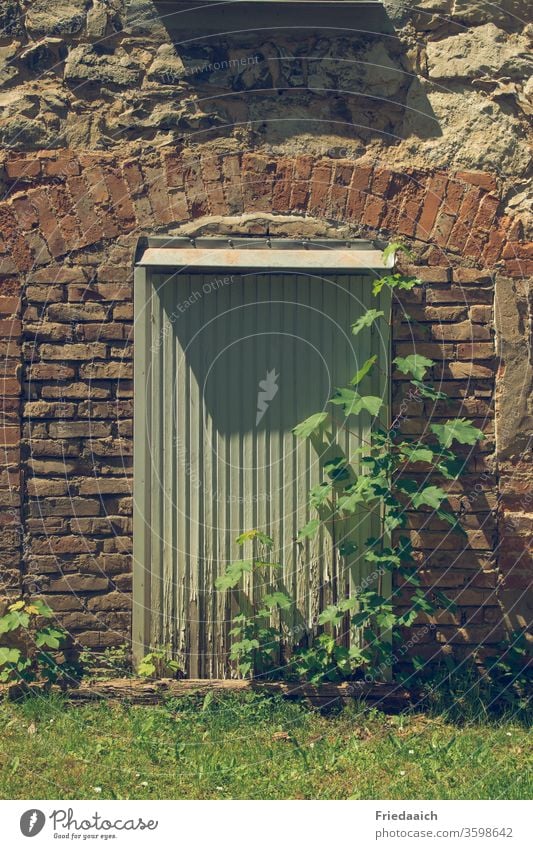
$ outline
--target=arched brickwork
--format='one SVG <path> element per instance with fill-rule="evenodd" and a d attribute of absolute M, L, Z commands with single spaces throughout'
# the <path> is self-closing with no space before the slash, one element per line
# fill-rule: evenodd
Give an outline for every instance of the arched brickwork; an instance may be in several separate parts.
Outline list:
<path fill-rule="evenodd" d="M 488 436 L 482 450 L 469 460 L 468 477 L 449 486 L 452 507 L 463 512 L 468 541 L 443 532 L 437 519 L 424 526 L 423 517 L 412 517 L 412 535 L 426 585 L 444 587 L 460 604 L 459 614 L 443 613 L 436 628 L 417 623 L 417 654 L 433 655 L 441 645 L 452 643 L 466 650 L 502 639 L 504 629 L 497 596 L 505 580 L 519 584 L 527 577 L 509 565 L 508 574 L 498 572 L 497 478 L 491 457 L 494 447 L 494 378 L 497 367 L 492 329 L 493 273 L 496 269 L 511 279 L 532 272 L 531 249 L 523 243 L 520 223 L 501 214 L 497 180 L 484 172 L 392 171 L 374 164 L 306 157 L 271 159 L 259 154 L 173 152 L 165 148 L 120 162 L 114 155 L 80 154 L 65 150 L 7 160 L 4 174 L 11 191 L 0 207 L 3 240 L 0 244 L 0 345 L 5 358 L 2 405 L 1 542 L 5 587 L 10 594 L 21 590 L 46 594 L 67 628 L 85 645 L 99 647 L 121 643 L 130 628 L 132 413 L 132 288 L 133 248 L 139 235 L 160 232 L 201 217 L 264 213 L 304 215 L 352 226 L 354 235 L 403 238 L 413 246 L 425 288 L 404 294 L 395 311 L 394 340 L 398 354 L 419 350 L 436 360 L 435 377 L 443 379 L 454 400 L 447 410 L 429 409 L 418 401 L 405 401 L 401 375 L 395 375 L 395 410 L 408 409 L 405 428 L 415 434 L 431 416 L 460 414 L 472 417 Z M 512 546 L 527 544 L 519 533 L 511 534 Z"/>

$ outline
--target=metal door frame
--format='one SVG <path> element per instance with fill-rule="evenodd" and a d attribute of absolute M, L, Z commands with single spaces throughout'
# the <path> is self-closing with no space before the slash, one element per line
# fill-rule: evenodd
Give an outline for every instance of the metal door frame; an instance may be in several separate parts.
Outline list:
<path fill-rule="evenodd" d="M 304 271 L 365 274 L 378 276 L 395 265 L 393 255 L 384 264 L 381 247 L 365 240 L 309 240 L 246 238 L 209 238 L 197 239 L 166 237 L 141 238 L 137 250 L 134 277 L 134 435 L 133 440 L 134 462 L 133 515 L 133 591 L 132 644 L 133 656 L 135 664 L 151 649 L 150 636 L 152 615 L 151 522 L 152 499 L 151 472 L 155 460 L 150 451 L 153 422 L 151 412 L 152 387 L 155 379 L 160 381 L 164 375 L 155 376 L 147 369 L 152 343 L 150 303 L 153 295 L 152 272 L 191 273 L 215 269 L 221 273 L 239 270 Z"/>

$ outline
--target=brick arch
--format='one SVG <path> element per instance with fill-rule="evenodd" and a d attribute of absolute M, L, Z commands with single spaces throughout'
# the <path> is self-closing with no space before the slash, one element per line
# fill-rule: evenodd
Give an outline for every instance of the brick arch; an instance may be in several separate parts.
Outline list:
<path fill-rule="evenodd" d="M 394 235 L 420 243 L 420 249 L 426 248 L 426 261 L 435 264 L 466 258 L 469 263 L 485 267 L 499 264 L 508 276 L 522 276 L 533 269 L 528 248 L 522 241 L 521 222 L 501 214 L 497 182 L 493 175 L 481 172 L 447 172 L 436 169 L 391 170 L 372 163 L 301 156 L 272 158 L 256 153 L 171 152 L 164 148 L 121 162 L 115 154 L 78 154 L 68 150 L 40 153 L 30 159 L 19 157 L 6 160 L 5 171 L 11 194 L 0 206 L 0 221 L 5 238 L 4 253 L 0 255 L 0 267 L 25 272 L 37 261 L 60 259 L 72 251 L 132 232 L 153 232 L 207 215 L 236 215 L 256 212 L 297 213 L 352 225 L 365 235 Z"/>
<path fill-rule="evenodd" d="M 349 160 L 316 159 L 306 155 L 274 159 L 258 154 L 201 154 L 163 150 L 121 161 L 114 155 L 61 151 L 8 159 L 5 170 L 11 193 L 0 206 L 0 222 L 5 241 L 0 246 L 0 306 L 5 317 L 0 323 L 0 341 L 6 360 L 2 403 L 3 443 L 0 497 L 1 542 L 8 591 L 20 592 L 21 582 L 48 593 L 60 606 L 64 624 L 88 645 L 116 644 L 129 615 L 124 605 L 129 591 L 128 542 L 130 530 L 129 474 L 112 473 L 118 457 L 132 455 L 130 430 L 131 360 L 118 354 L 127 347 L 131 323 L 131 281 L 133 246 L 138 235 L 168 230 L 200 217 L 266 213 L 297 214 L 352 226 L 359 236 L 401 236 L 414 245 L 423 266 L 416 271 L 426 281 L 425 301 L 417 300 L 419 293 L 405 293 L 410 313 L 421 328 L 418 349 L 438 360 L 439 377 L 458 383 L 456 406 L 465 414 L 483 419 L 492 440 L 492 414 L 483 398 L 468 398 L 464 407 L 459 390 L 472 378 L 490 384 L 494 375 L 494 349 L 489 329 L 492 294 L 489 268 L 496 266 L 512 277 L 523 273 L 529 265 L 519 223 L 500 215 L 496 181 L 488 174 L 412 169 L 401 172 Z M 498 622 L 494 593 L 497 574 L 489 569 L 494 532 L 480 526 L 474 510 L 467 530 L 471 551 L 436 551 L 426 563 L 431 581 L 440 575 L 451 558 L 455 564 L 446 590 L 461 591 L 461 605 L 476 607 L 482 595 Z M 458 641 L 467 646 L 499 639 L 501 634 L 477 619 Z M 22 381 L 37 345 L 37 397 L 24 397 Z M 437 541 L 439 530 L 412 529 L 422 561 Z M 488 474 L 484 491 L 496 500 L 496 490 L 482 455 L 471 475 Z M 20 473 L 21 455 L 30 436 L 41 452 L 24 462 L 25 482 Z M 457 622 L 441 622 L 440 643 L 457 639 Z M 399 354 L 413 349 L 400 323 L 396 338 Z M 82 385 L 95 380 L 104 396 L 85 399 Z M 68 448 L 69 488 L 59 471 L 64 447 Z M 69 388 L 63 400 L 53 392 L 58 380 Z M 463 493 L 453 493 L 455 508 L 461 507 Z M 21 313 L 20 280 L 26 283 Z M 88 464 L 87 452 L 97 459 Z"/>

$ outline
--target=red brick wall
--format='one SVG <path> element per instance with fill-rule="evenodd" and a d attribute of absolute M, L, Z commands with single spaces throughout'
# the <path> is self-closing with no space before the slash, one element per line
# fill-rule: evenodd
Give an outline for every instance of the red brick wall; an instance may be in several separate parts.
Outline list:
<path fill-rule="evenodd" d="M 437 361 L 433 374 L 454 399 L 451 408 L 410 400 L 402 406 L 405 380 L 394 374 L 394 408 L 406 432 L 418 433 L 430 417 L 470 416 L 487 436 L 482 448 L 469 458 L 467 477 L 449 484 L 452 507 L 463 512 L 467 539 L 449 533 L 439 521 L 419 514 L 411 516 L 412 535 L 425 584 L 447 589 L 460 603 L 459 613 L 442 615 L 436 627 L 428 628 L 422 620 L 414 629 L 418 654 L 432 655 L 445 643 L 467 648 L 497 642 L 504 634 L 498 595 L 501 585 L 497 528 L 498 482 L 494 462 L 494 392 L 496 365 L 492 326 L 493 272 L 499 270 L 512 279 L 533 272 L 531 249 L 523 243 L 520 224 L 499 214 L 498 187 L 492 175 L 478 172 L 448 173 L 417 169 L 395 172 L 372 164 L 301 156 L 274 160 L 258 154 L 202 155 L 162 150 L 125 162 L 113 156 L 64 150 L 8 159 L 4 171 L 10 194 L 0 206 L 3 239 L 0 243 L 0 344 L 6 360 L 2 380 L 1 563 L 7 592 L 44 593 L 64 624 L 84 645 L 95 647 L 120 644 L 128 637 L 130 618 L 132 518 L 132 283 L 134 246 L 139 235 L 160 232 L 195 218 L 256 212 L 304 214 L 352 226 L 354 235 L 385 238 L 402 237 L 413 246 L 424 287 L 404 295 L 394 308 L 394 342 L 397 355 L 418 351 Z M 519 530 L 506 536 L 506 551 L 523 543 Z M 528 580 L 524 570 L 512 580 Z"/>

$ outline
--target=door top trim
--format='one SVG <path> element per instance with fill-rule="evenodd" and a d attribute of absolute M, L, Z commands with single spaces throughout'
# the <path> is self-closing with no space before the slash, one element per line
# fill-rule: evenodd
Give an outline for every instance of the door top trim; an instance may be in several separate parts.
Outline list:
<path fill-rule="evenodd" d="M 151 237 L 138 244 L 136 265 L 140 267 L 188 269 L 268 269 L 273 271 L 305 269 L 330 272 L 383 270 L 394 267 L 394 256 L 389 257 L 387 263 L 383 261 L 382 250 L 375 247 L 374 243 L 367 240 L 310 240 L 241 238 L 229 239 L 209 238 L 195 239 L 170 237 Z"/>

